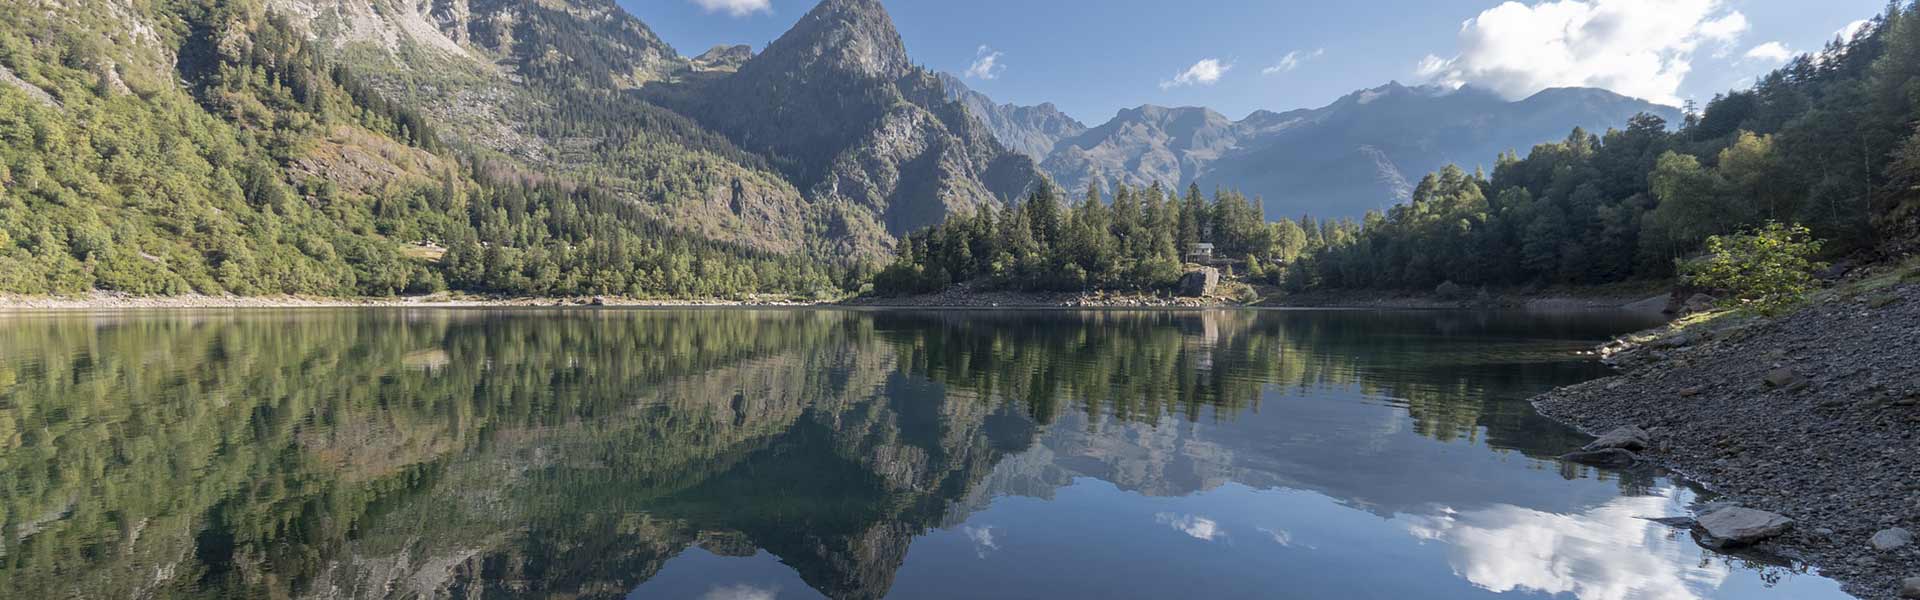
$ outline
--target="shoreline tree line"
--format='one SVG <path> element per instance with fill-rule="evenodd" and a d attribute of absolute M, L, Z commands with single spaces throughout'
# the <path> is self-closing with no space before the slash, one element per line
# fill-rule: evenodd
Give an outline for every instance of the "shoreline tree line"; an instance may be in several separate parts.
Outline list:
<path fill-rule="evenodd" d="M 1819 52 L 1799 56 L 1746 89 L 1720 94 L 1676 124 L 1646 113 L 1600 135 L 1576 128 L 1564 140 L 1535 146 L 1524 157 L 1509 151 L 1496 158 L 1491 173 L 1451 166 L 1422 178 L 1408 201 L 1358 218 L 1279 220 L 1253 232 L 1244 215 L 1259 215 L 1258 203 L 1222 189 L 1211 203 L 1197 202 L 1197 188 L 1176 201 L 1179 224 L 1129 216 L 1160 197 L 1158 185 L 1144 192 L 1119 187 L 1110 208 L 1085 200 L 1062 209 L 1060 238 L 1034 232 L 1034 216 L 1055 211 L 1034 206 L 1056 202 L 1054 191 L 1040 190 L 1006 216 L 988 213 L 960 217 L 907 238 L 898 260 L 875 280 L 879 293 L 922 293 L 969 280 L 1012 289 L 1150 289 L 1171 286 L 1180 274 L 1179 255 L 1196 242 L 1213 242 L 1223 258 L 1251 258 L 1248 275 L 1290 289 L 1434 289 L 1445 282 L 1460 286 L 1591 285 L 1672 277 L 1714 237 L 1766 229 L 1771 222 L 1804 229 L 1833 256 L 1911 251 L 1920 233 L 1920 8 L 1897 0 L 1850 39 L 1835 39 Z"/>

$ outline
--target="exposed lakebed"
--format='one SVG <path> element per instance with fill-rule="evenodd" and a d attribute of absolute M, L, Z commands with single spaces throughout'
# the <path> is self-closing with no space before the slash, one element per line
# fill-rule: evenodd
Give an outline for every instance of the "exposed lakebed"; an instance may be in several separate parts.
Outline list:
<path fill-rule="evenodd" d="M 1643 317 L 1605 313 L 1286 311 L 869 311 L 814 309 L 332 309 L 19 315 L 0 321 L 0 597 L 290 597 L 976 598 L 980 597 L 1467 598 L 1845 598 L 1834 582 L 1795 565 L 1717 554 L 1649 518 L 1688 514 L 1701 495 L 1653 470 L 1611 471 L 1557 461 L 1589 438 L 1534 413 L 1528 397 L 1608 373 L 1584 351 L 1610 336 L 1650 325 Z"/>

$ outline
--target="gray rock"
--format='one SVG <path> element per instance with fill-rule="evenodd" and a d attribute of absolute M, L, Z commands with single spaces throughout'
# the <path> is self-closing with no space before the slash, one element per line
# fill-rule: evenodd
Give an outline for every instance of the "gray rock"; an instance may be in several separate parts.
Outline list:
<path fill-rule="evenodd" d="M 1685 312 L 1695 313 L 1707 311 L 1713 309 L 1717 301 L 1715 297 L 1702 293 L 1696 293 L 1687 299 L 1684 305 Z"/>
<path fill-rule="evenodd" d="M 1912 543 L 1913 534 L 1904 528 L 1889 528 L 1877 532 L 1870 537 L 1869 543 L 1871 547 L 1878 551 L 1886 552 L 1901 548 Z"/>
<path fill-rule="evenodd" d="M 1650 434 L 1645 430 L 1637 426 L 1628 425 L 1617 428 L 1605 434 L 1582 448 L 1583 451 L 1594 451 L 1615 448 L 1633 451 L 1640 451 L 1650 446 Z"/>
<path fill-rule="evenodd" d="M 1179 286 L 1180 295 L 1184 297 L 1204 297 L 1214 294 L 1220 279 L 1220 270 L 1210 267 L 1207 267 L 1185 273 L 1179 281 Z"/>
<path fill-rule="evenodd" d="M 1774 388 L 1788 388 L 1793 387 L 1804 382 L 1806 380 L 1791 369 L 1785 368 L 1777 368 L 1768 371 L 1764 377 L 1765 383 Z"/>
<path fill-rule="evenodd" d="M 1920 599 L 1920 577 L 1910 577 L 1903 580 L 1900 597 L 1910 599 Z"/>
<path fill-rule="evenodd" d="M 1561 460 L 1582 464 L 1610 468 L 1629 468 L 1639 463 L 1639 457 L 1631 451 L 1619 448 L 1607 448 L 1605 449 L 1589 451 L 1585 450 L 1571 453 L 1561 456 Z"/>
<path fill-rule="evenodd" d="M 1716 549 L 1749 545 L 1784 533 L 1794 523 L 1791 519 L 1774 513 L 1735 506 L 1720 509 L 1700 516 L 1697 524 L 1702 545 Z"/>

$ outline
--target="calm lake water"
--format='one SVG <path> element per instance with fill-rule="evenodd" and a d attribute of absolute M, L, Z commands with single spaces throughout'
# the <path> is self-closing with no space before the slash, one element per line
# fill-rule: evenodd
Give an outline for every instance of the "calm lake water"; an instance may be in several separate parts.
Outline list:
<path fill-rule="evenodd" d="M 265 598 L 1574 598 L 1578 599 L 1843 598 L 1835 583 L 1800 568 L 1702 551 L 1685 534 L 1639 518 L 1684 514 L 1698 494 L 1656 473 L 1604 471 L 1555 461 L 1587 438 L 1536 415 L 1524 400 L 1551 387 L 1606 374 L 1582 349 L 1648 322 L 1618 315 L 1533 316 L 1507 313 L 1282 311 L 1158 312 L 874 312 L 821 310 L 384 310 L 210 311 L 0 317 L 0 598 L 260 597 Z"/>

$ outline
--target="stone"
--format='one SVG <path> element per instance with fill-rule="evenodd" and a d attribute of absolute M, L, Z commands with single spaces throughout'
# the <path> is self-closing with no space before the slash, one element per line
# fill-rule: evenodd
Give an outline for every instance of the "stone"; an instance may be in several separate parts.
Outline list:
<path fill-rule="evenodd" d="M 1805 382 L 1804 378 L 1789 368 L 1776 368 L 1768 371 L 1764 377 L 1764 382 L 1773 388 L 1790 388 L 1798 386 Z"/>
<path fill-rule="evenodd" d="M 1684 304 L 1684 309 L 1688 312 L 1703 312 L 1713 309 L 1717 301 L 1716 297 L 1703 293 L 1696 293 L 1688 298 Z"/>
<path fill-rule="evenodd" d="M 1584 450 L 1563 455 L 1559 458 L 1565 461 L 1607 468 L 1629 468 L 1639 463 L 1639 457 L 1631 451 L 1619 448 L 1608 448 L 1599 450 L 1590 451 Z"/>
<path fill-rule="evenodd" d="M 607 298 L 600 296 L 596 296 L 591 299 L 590 304 L 593 306 L 605 306 L 607 303 Z"/>
<path fill-rule="evenodd" d="M 1210 267 L 1206 267 L 1196 270 L 1187 272 L 1181 278 L 1178 286 L 1181 296 L 1198 298 L 1212 295 L 1216 290 L 1220 280 L 1220 270 Z"/>
<path fill-rule="evenodd" d="M 1793 520 L 1779 514 L 1742 507 L 1734 506 L 1716 510 L 1698 517 L 1697 527 L 1701 544 L 1710 548 L 1728 548 L 1748 545 L 1780 535 L 1792 526 Z"/>
<path fill-rule="evenodd" d="M 1920 599 L 1920 577 L 1909 577 L 1904 579 L 1902 585 L 1900 593 L 1900 598 L 1913 599 Z"/>
<path fill-rule="evenodd" d="M 1677 394 L 1683 398 L 1690 398 L 1700 395 L 1704 390 L 1698 386 L 1690 386 L 1678 390 Z"/>
<path fill-rule="evenodd" d="M 1877 532 L 1870 537 L 1869 544 L 1875 550 L 1885 552 L 1901 548 L 1912 543 L 1914 534 L 1903 528 L 1889 528 Z"/>
<path fill-rule="evenodd" d="M 1583 451 L 1595 451 L 1613 448 L 1635 451 L 1643 450 L 1650 446 L 1650 434 L 1645 430 L 1637 426 L 1628 425 L 1620 427 L 1600 436 L 1594 441 L 1582 447 Z"/>

